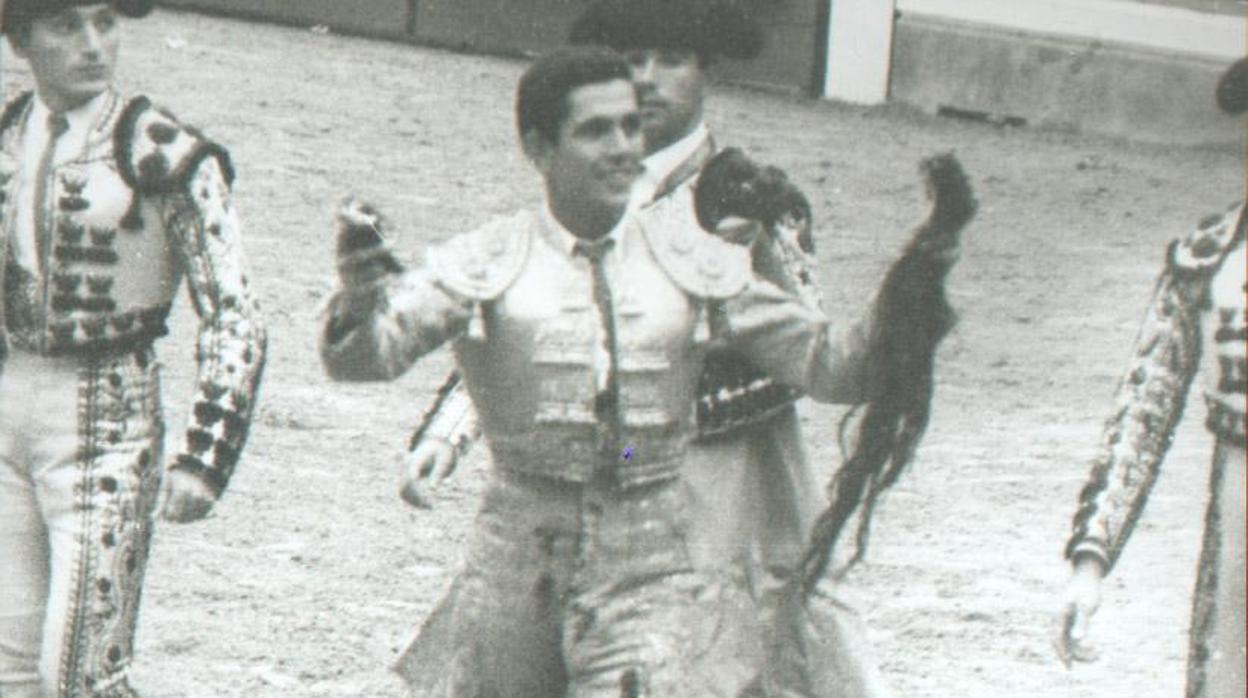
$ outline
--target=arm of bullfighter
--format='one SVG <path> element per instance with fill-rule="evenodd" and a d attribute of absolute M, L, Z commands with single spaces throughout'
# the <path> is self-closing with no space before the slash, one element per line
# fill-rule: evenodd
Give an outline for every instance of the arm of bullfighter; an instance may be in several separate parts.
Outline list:
<path fill-rule="evenodd" d="M 409 440 L 408 447 L 409 452 L 414 452 L 422 442 L 436 441 L 451 446 L 456 457 L 464 455 L 481 435 L 479 423 L 475 409 L 459 372 L 453 370 L 439 390 L 434 402 L 428 409 Z"/>
<path fill-rule="evenodd" d="M 1200 344 L 1199 314 L 1207 292 L 1207 276 L 1176 267 L 1172 256 L 1179 248 L 1172 245 L 1171 258 L 1157 282 L 1127 367 L 1114 396 L 1114 411 L 1106 423 L 1098 453 L 1092 463 L 1089 479 L 1081 491 L 1066 554 L 1073 564 L 1086 557 L 1097 561 L 1106 573 L 1115 565 L 1144 507 L 1170 445 L 1199 362 Z"/>
<path fill-rule="evenodd" d="M 722 324 L 720 333 L 753 357 L 753 363 L 773 379 L 825 402 L 857 403 L 864 400 L 868 341 L 875 314 L 871 308 L 859 320 L 832 327 L 820 309 L 821 297 L 816 280 L 813 256 L 812 213 L 808 198 L 777 168 L 757 165 L 738 149 L 729 148 L 716 155 L 702 170 L 693 193 L 693 207 L 698 225 L 723 240 L 746 246 L 754 277 L 745 291 L 726 303 L 712 304 L 712 320 Z"/>
<path fill-rule="evenodd" d="M 892 265 L 863 315 L 830 328 L 813 356 L 805 387 L 817 401 L 870 404 L 886 422 L 897 416 L 909 414 L 923 424 L 931 391 L 915 384 L 929 382 L 935 348 L 953 325 L 953 315 L 945 296 L 945 280 L 958 255 L 961 234 L 978 207 L 959 161 L 950 153 L 926 159 L 920 164 L 932 208 L 926 221 L 917 229 L 900 257 Z M 755 269 L 783 265 L 786 249 L 783 237 L 771 236 L 756 244 Z M 807 307 L 817 307 L 817 300 L 805 295 L 802 299 Z M 768 257 L 778 258 L 768 265 Z"/>
<path fill-rule="evenodd" d="M 713 307 L 711 319 L 714 334 L 777 381 L 803 391 L 819 402 L 848 403 L 861 402 L 868 374 L 867 351 L 874 312 L 870 309 L 861 320 L 834 325 L 816 305 L 755 276 L 741 293 Z"/>
<path fill-rule="evenodd" d="M 1182 414 L 1199 361 L 1200 345 L 1199 315 L 1207 296 L 1207 276 L 1175 265 L 1175 251 L 1180 249 L 1172 244 L 1165 271 L 1159 277 L 1134 346 L 1128 367 L 1115 392 L 1113 415 L 1106 422 L 1097 456 L 1093 460 L 1089 478 L 1082 490 L 1065 553 L 1072 566 L 1059 623 L 1056 651 L 1064 663 L 1093 660 L 1097 654 L 1087 642 L 1090 622 L 1100 606 L 1102 578 L 1114 567 L 1144 508 Z"/>
<path fill-rule="evenodd" d="M 482 434 L 475 409 L 458 370 L 451 373 L 440 388 L 434 401 L 411 436 L 403 463 L 400 480 L 400 497 L 414 506 L 431 507 L 429 487 L 435 486 L 450 475 L 456 468 L 458 461 Z M 432 484 L 426 487 L 425 480 Z"/>
<path fill-rule="evenodd" d="M 229 162 L 223 151 L 209 151 L 191 172 L 186 187 L 165 197 L 164 221 L 185 269 L 193 307 L 199 317 L 196 356 L 198 366 L 195 393 L 188 421 L 185 447 L 171 462 L 164 515 L 171 520 L 188 521 L 201 518 L 226 488 L 247 438 L 265 360 L 266 336 L 256 301 L 248 283 L 238 219 L 231 201 Z M 208 487 L 212 498 L 201 496 L 189 477 Z"/>
<path fill-rule="evenodd" d="M 471 301 L 446 290 L 427 269 L 406 270 L 394 257 L 385 243 L 382 218 L 368 205 L 349 199 L 340 210 L 337 258 L 340 286 L 330 300 L 320 343 L 321 358 L 329 376 L 335 380 L 359 381 L 390 380 L 402 374 L 419 358 L 462 333 L 471 317 L 473 306 Z"/>

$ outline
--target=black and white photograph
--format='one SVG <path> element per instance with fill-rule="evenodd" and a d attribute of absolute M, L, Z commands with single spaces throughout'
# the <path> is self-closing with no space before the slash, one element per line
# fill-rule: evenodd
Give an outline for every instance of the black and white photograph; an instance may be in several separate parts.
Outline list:
<path fill-rule="evenodd" d="M 0 0 L 0 698 L 947 698 L 1237 698 L 1248 695 L 1245 570 L 1248 370 L 1248 0 Z"/>

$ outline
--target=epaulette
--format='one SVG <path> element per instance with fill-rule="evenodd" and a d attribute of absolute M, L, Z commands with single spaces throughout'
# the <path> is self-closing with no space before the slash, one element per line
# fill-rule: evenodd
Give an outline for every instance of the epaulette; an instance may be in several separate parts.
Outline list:
<path fill-rule="evenodd" d="M 34 95 L 33 91 L 26 91 L 10 102 L 5 106 L 3 111 L 0 115 L 0 137 L 2 137 L 16 122 L 30 105 Z"/>
<path fill-rule="evenodd" d="M 739 294 L 747 285 L 752 274 L 749 249 L 725 241 L 703 230 L 698 224 L 692 205 L 692 189 L 687 185 L 638 212 L 636 218 L 659 265 L 676 285 L 692 296 L 706 300 L 723 300 Z"/>
<path fill-rule="evenodd" d="M 534 224 L 531 213 L 522 212 L 511 217 L 498 219 L 470 232 L 456 236 L 440 246 L 429 250 L 427 257 L 427 267 L 439 283 L 448 290 L 475 301 L 488 301 L 497 298 L 516 280 L 529 254 Z"/>
<path fill-rule="evenodd" d="M 227 185 L 233 184 L 234 172 L 228 152 L 224 148 L 207 138 L 198 130 L 181 123 L 168 112 L 153 105 L 148 98 L 139 96 L 128 103 L 119 117 L 115 133 L 115 152 L 120 175 L 133 191 L 143 194 L 166 194 L 185 190 L 198 166 L 209 156 L 218 160 Z"/>
<path fill-rule="evenodd" d="M 1210 216 L 1201 221 L 1197 229 L 1184 239 L 1175 241 L 1171 248 L 1170 263 L 1177 271 L 1196 274 L 1208 274 L 1217 270 L 1236 243 L 1245 233 L 1245 206 L 1243 202 L 1233 206 L 1223 214 Z"/>

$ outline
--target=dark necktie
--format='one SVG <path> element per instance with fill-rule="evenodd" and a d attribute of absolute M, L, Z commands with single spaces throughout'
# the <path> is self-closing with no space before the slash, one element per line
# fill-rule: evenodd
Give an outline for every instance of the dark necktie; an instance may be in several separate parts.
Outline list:
<path fill-rule="evenodd" d="M 605 387 L 599 390 L 595 398 L 595 415 L 598 421 L 606 430 L 603 452 L 613 459 L 622 457 L 620 449 L 623 429 L 620 404 L 620 392 L 618 379 L 619 359 L 619 350 L 613 301 L 605 270 L 605 256 L 615 243 L 610 238 L 592 242 L 580 241 L 574 247 L 574 254 L 586 257 L 591 264 L 593 283 L 593 293 L 605 334 L 608 354 L 608 369 Z"/>
<path fill-rule="evenodd" d="M 35 208 L 35 228 L 36 248 L 40 275 L 46 274 L 47 255 L 52 236 L 51 207 L 47 200 L 52 166 L 59 138 L 69 129 L 69 123 L 63 114 L 50 113 L 47 120 L 48 140 L 37 168 L 33 204 Z"/>

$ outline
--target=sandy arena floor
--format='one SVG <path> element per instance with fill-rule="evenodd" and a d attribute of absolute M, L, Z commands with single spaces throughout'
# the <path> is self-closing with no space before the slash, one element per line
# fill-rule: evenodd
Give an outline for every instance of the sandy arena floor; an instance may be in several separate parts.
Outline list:
<path fill-rule="evenodd" d="M 929 118 L 893 108 L 867 110 L 723 87 L 710 100 L 709 122 L 722 140 L 786 169 L 816 205 L 822 278 L 831 312 L 858 310 L 926 207 L 915 166 L 927 154 L 954 148 L 973 179 L 982 205 L 950 284 L 962 320 L 941 353 L 933 421 L 915 467 L 880 510 L 868 559 L 851 577 L 886 675 L 901 696 L 1164 697 L 1181 693 L 1191 590 L 1206 492 L 1209 445 L 1197 396 L 1131 546 L 1105 587 L 1106 600 L 1094 629 L 1102 659 L 1068 672 L 1049 647 L 1065 571 L 1061 554 L 1078 490 L 1167 241 L 1243 195 L 1244 164 L 1238 148 L 1196 150 L 1138 145 L 1055 132 L 1012 130 Z M 324 378 L 315 349 L 319 309 L 332 285 L 332 206 L 348 192 L 368 196 L 394 218 L 402 252 L 416 260 L 427 244 L 539 199 L 539 183 L 515 147 L 511 107 L 521 63 L 165 11 L 127 27 L 121 76 L 127 90 L 147 92 L 230 147 L 238 169 L 237 190 L 251 266 L 272 336 L 270 361 L 252 441 L 229 492 L 207 523 L 160 528 L 142 611 L 136 681 L 146 696 L 399 696 L 402 687 L 386 669 L 404 635 L 430 609 L 457 565 L 488 465 L 480 448 L 430 512 L 408 509 L 396 496 L 396 462 L 409 433 L 451 363 L 443 350 L 391 385 L 336 385 Z M 183 298 L 163 350 L 171 434 L 179 438 L 190 393 L 193 315 Z M 836 466 L 835 410 L 806 404 L 802 408 L 813 455 L 825 475 Z M 8 95 L 25 81 L 20 71 L 9 70 Z"/>

